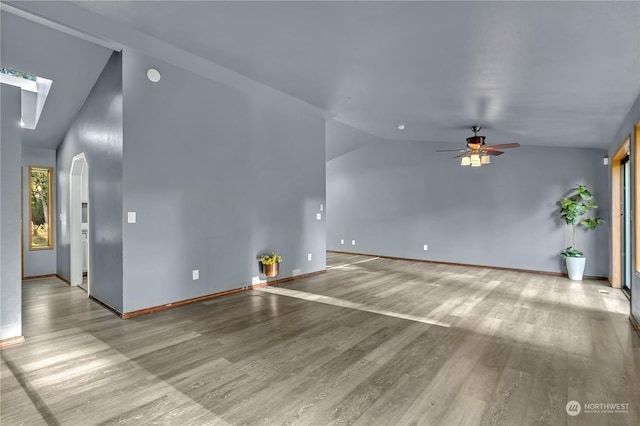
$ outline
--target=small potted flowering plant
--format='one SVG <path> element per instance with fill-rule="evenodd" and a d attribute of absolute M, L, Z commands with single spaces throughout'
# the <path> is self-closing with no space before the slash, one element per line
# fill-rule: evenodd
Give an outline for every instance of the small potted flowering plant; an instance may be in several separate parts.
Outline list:
<path fill-rule="evenodd" d="M 277 252 L 271 252 L 273 253 L 261 255 L 258 260 L 262 266 L 262 271 L 266 277 L 276 277 L 279 273 L 279 264 L 282 260 L 282 258 Z"/>

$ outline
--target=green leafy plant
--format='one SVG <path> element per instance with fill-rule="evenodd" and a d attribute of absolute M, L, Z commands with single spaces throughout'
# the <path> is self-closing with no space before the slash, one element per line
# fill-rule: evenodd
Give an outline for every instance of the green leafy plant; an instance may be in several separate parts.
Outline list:
<path fill-rule="evenodd" d="M 579 257 L 583 256 L 583 253 L 579 250 L 575 249 L 570 246 L 570 247 L 567 248 L 560 252 L 560 256 L 569 257 Z"/>
<path fill-rule="evenodd" d="M 275 252 L 270 253 L 272 254 L 265 254 L 259 257 L 258 261 L 264 265 L 269 265 L 273 264 L 277 262 L 278 263 L 282 261 L 282 257 L 277 253 Z"/>
<path fill-rule="evenodd" d="M 559 255 L 567 257 L 580 257 L 584 254 L 575 248 L 576 244 L 576 227 L 581 226 L 586 230 L 593 230 L 598 226 L 602 225 L 606 222 L 600 217 L 591 217 L 581 218 L 587 214 L 589 210 L 594 210 L 599 207 L 593 200 L 593 194 L 583 185 L 577 185 L 569 196 L 563 198 L 559 201 L 560 209 L 560 215 L 567 225 L 572 226 L 573 245 L 563 250 Z"/>

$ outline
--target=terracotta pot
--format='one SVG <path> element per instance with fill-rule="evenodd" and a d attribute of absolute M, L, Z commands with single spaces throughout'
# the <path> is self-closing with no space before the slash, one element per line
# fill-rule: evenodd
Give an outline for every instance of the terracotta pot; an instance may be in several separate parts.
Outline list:
<path fill-rule="evenodd" d="M 269 265 L 263 264 L 262 266 L 263 268 L 263 272 L 266 277 L 276 277 L 279 273 L 279 262 L 275 262 L 275 263 Z"/>

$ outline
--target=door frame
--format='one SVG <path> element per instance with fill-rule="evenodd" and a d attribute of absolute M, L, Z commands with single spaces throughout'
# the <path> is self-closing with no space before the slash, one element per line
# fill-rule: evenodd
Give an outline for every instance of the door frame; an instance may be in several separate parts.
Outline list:
<path fill-rule="evenodd" d="M 622 232 L 620 220 L 621 212 L 621 184 L 622 161 L 630 152 L 630 136 L 628 136 L 615 152 L 611 161 L 611 258 L 610 285 L 615 288 L 621 288 L 622 268 L 621 256 Z"/>
<path fill-rule="evenodd" d="M 77 286 L 82 283 L 83 277 L 82 265 L 83 265 L 84 248 L 82 242 L 82 193 L 83 177 L 86 172 L 87 183 L 89 178 L 89 165 L 83 152 L 73 157 L 70 172 L 69 222 L 70 254 L 70 286 Z M 91 277 L 90 256 L 87 256 L 87 296 L 91 294 L 90 290 L 91 286 Z M 88 254 L 91 251 L 89 230 L 87 236 Z M 91 223 L 89 216 L 90 212 L 88 209 L 87 214 L 88 218 L 87 222 Z"/>
<path fill-rule="evenodd" d="M 630 291 L 633 274 L 632 255 L 631 257 L 632 247 L 632 193 L 631 155 L 626 155 L 621 161 L 621 213 L 620 217 L 621 221 L 621 289 L 625 291 Z"/>

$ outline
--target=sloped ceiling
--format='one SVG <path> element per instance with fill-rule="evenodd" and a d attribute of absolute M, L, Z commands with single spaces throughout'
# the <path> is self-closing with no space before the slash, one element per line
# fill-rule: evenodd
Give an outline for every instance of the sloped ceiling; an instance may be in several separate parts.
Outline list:
<path fill-rule="evenodd" d="M 0 17 L 1 44 L 0 53 L 0 61 L 3 67 L 27 72 L 53 80 L 53 83 L 36 129 L 22 129 L 22 141 L 26 145 L 50 149 L 56 149 L 94 84 L 112 52 L 105 48 L 2 11 Z"/>
<path fill-rule="evenodd" d="M 476 123 L 483 125 L 489 142 L 502 143 L 515 141 L 533 145 L 606 147 L 640 91 L 640 2 L 151 2 L 84 2 L 80 4 L 95 12 L 194 53 L 334 113 L 338 120 L 382 138 L 461 143 L 470 134 L 469 127 Z M 406 129 L 400 133 L 396 126 L 406 122 Z"/>
<path fill-rule="evenodd" d="M 607 147 L 640 90 L 640 2 L 214 2 L 153 2 L 83 1 L 56 3 L 57 8 L 81 9 L 104 21 L 106 26 L 116 24 L 134 30 L 129 33 L 149 36 L 189 52 L 328 111 L 340 121 L 384 139 L 463 143 L 473 124 L 481 124 L 488 143 L 519 142 L 524 145 L 579 147 Z M 9 2 L 22 7 L 39 9 L 38 2 Z M 403 132 L 396 128 L 401 122 L 407 125 Z"/>

